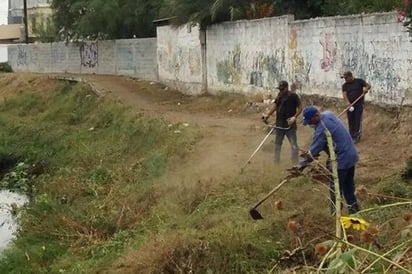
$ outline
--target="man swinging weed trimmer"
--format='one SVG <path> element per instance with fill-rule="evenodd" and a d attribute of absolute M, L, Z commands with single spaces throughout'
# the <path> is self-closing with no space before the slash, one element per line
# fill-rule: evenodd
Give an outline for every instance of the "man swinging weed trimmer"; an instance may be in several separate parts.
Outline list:
<path fill-rule="evenodd" d="M 337 159 L 337 174 L 341 191 L 348 205 L 348 210 L 350 214 L 357 212 L 359 207 L 355 194 L 355 184 L 354 180 L 355 166 L 358 160 L 358 156 L 356 148 L 349 133 L 337 115 L 329 111 L 320 113 L 317 108 L 313 106 L 308 106 L 303 112 L 303 125 L 314 125 L 314 134 L 313 141 L 308 152 L 302 155 L 303 159 L 295 166 L 289 170 L 290 174 L 288 178 L 285 179 L 250 209 L 250 215 L 254 220 L 263 219 L 262 215 L 257 210 L 258 207 L 286 183 L 290 177 L 295 177 L 301 175 L 303 170 L 315 159 L 314 157 L 318 155 L 327 148 L 327 142 L 325 132 L 326 129 L 330 131 L 332 139 L 335 149 L 334 149 Z M 331 179 L 330 184 L 330 192 L 332 204 L 331 207 L 331 212 L 334 213 L 336 205 L 333 181 Z"/>
<path fill-rule="evenodd" d="M 276 113 L 276 121 L 275 125 L 272 125 L 269 132 L 262 141 L 241 169 L 241 173 L 257 152 L 263 145 L 272 133 L 275 133 L 275 161 L 277 164 L 280 160 L 281 147 L 285 136 L 288 138 L 292 148 L 292 161 L 295 165 L 298 161 L 299 152 L 297 142 L 297 137 L 296 130 L 297 132 L 296 120 L 302 111 L 302 106 L 300 98 L 296 93 L 289 91 L 288 81 L 280 81 L 278 86 L 279 92 L 272 108 L 268 113 L 263 115 L 262 120 L 268 125 L 268 118 L 274 113 Z"/>
<path fill-rule="evenodd" d="M 299 153 L 297 142 L 297 137 L 296 130 L 297 132 L 296 120 L 302 111 L 302 106 L 301 101 L 299 97 L 296 93 L 289 91 L 288 82 L 286 81 L 280 81 L 278 86 L 279 92 L 275 100 L 274 105 L 267 115 L 263 115 L 262 119 L 265 123 L 271 115 L 276 112 L 276 116 L 275 145 L 275 161 L 277 164 L 280 160 L 280 156 L 281 148 L 285 135 L 289 141 L 292 148 L 292 161 L 295 165 L 298 161 L 298 157 Z M 287 129 L 280 129 L 285 128 Z"/>
<path fill-rule="evenodd" d="M 345 102 L 349 107 L 347 114 L 349 129 L 352 138 L 355 143 L 359 142 L 361 136 L 362 124 L 362 117 L 364 106 L 364 95 L 369 91 L 371 87 L 369 83 L 364 80 L 360 78 L 354 78 L 351 71 L 347 71 L 340 77 L 346 81 L 342 86 L 342 90 L 343 98 Z"/>
<path fill-rule="evenodd" d="M 313 106 L 307 106 L 303 112 L 303 125 L 314 125 L 314 134 L 312 143 L 308 152 L 300 162 L 295 167 L 296 170 L 301 171 L 311 162 L 313 161 L 313 155 L 317 155 L 324 150 L 327 144 L 327 140 L 326 131 L 330 132 L 333 144 L 337 162 L 337 173 L 340 189 L 347 203 L 349 213 L 352 214 L 360 210 L 355 194 L 355 184 L 354 180 L 355 166 L 359 158 L 358 155 L 357 150 L 349 132 L 345 127 L 337 115 L 330 111 L 319 112 L 317 108 Z M 330 192 L 332 204 L 332 214 L 335 210 L 335 200 L 334 185 L 331 180 L 330 186 L 331 192 Z"/>

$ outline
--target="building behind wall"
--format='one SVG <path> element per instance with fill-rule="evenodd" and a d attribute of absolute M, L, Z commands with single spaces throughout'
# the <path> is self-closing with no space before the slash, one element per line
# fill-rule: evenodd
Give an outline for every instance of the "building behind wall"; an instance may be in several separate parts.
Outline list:
<path fill-rule="evenodd" d="M 23 0 L 8 0 L 9 2 L 8 23 L 9 24 L 23 24 L 24 4 Z M 47 8 L 50 9 L 50 6 L 52 2 L 52 0 L 27 0 L 27 4 L 28 14 L 30 10 L 37 9 L 43 9 Z"/>
<path fill-rule="evenodd" d="M 51 28 L 52 24 L 52 11 L 51 4 L 52 0 L 27 0 L 27 19 L 29 35 L 29 41 L 33 42 L 37 40 L 38 33 L 47 33 L 47 30 Z M 21 31 L 18 37 L 17 42 L 22 42 L 25 36 L 24 19 L 24 0 L 9 0 L 8 18 L 8 22 L 9 26 L 20 26 Z"/>

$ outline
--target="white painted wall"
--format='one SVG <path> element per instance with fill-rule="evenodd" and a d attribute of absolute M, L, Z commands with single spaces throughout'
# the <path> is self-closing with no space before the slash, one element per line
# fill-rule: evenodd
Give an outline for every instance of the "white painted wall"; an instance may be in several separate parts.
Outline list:
<path fill-rule="evenodd" d="M 229 22 L 209 27 L 206 32 L 207 56 L 207 70 L 208 90 L 214 94 L 220 91 L 249 92 L 258 92 L 275 86 L 280 80 L 287 79 L 288 73 L 287 51 L 288 25 L 289 20 L 293 20 L 293 17 L 287 16 L 255 20 L 249 21 L 245 20 L 233 22 Z"/>
<path fill-rule="evenodd" d="M 207 30 L 207 71 L 208 89 L 213 92 L 228 91 L 243 93 L 274 89 L 278 81 L 283 79 L 300 84 L 302 92 L 306 94 L 317 94 L 341 98 L 341 86 L 343 82 L 339 76 L 344 70 L 352 70 L 356 78 L 360 77 L 371 83 L 372 89 L 365 99 L 376 103 L 399 104 L 404 97 L 404 104 L 412 105 L 412 92 L 408 81 L 412 76 L 412 48 L 411 39 L 394 11 L 389 13 L 331 17 L 294 21 L 289 17 L 283 17 L 246 21 L 230 22 L 211 26 Z"/>
<path fill-rule="evenodd" d="M 200 35 L 199 27 L 194 27 L 184 26 L 177 28 L 169 26 L 162 26 L 157 28 L 157 56 L 159 80 L 164 83 L 183 92 L 195 95 L 201 94 L 204 90 L 202 74 L 203 74 L 202 55 Z"/>
<path fill-rule="evenodd" d="M 8 60 L 8 52 L 7 48 L 8 49 L 7 45 L 1 45 L 0 43 L 0 63 L 3 62 L 7 62 Z"/>
<path fill-rule="evenodd" d="M 344 70 L 352 70 L 356 78 L 360 77 L 371 83 L 372 89 L 365 99 L 377 103 L 397 105 L 403 100 L 404 104 L 412 105 L 412 90 L 408 82 L 412 75 L 412 45 L 411 40 L 395 12 L 388 13 L 331 17 L 294 21 L 292 16 L 284 16 L 247 21 L 245 20 L 212 25 L 204 32 L 197 28 L 161 26 L 157 28 L 157 38 L 91 42 L 81 45 L 73 44 L 65 45 L 61 43 L 30 45 L 14 45 L 9 48 L 9 62 L 14 70 L 21 71 L 91 73 L 129 75 L 144 79 L 159 80 L 165 84 L 189 94 L 197 95 L 207 91 L 215 94 L 224 91 L 243 93 L 251 93 L 273 91 L 280 80 L 298 83 L 303 94 L 316 94 L 334 97 L 341 97 L 341 86 L 343 82 L 339 76 Z"/>

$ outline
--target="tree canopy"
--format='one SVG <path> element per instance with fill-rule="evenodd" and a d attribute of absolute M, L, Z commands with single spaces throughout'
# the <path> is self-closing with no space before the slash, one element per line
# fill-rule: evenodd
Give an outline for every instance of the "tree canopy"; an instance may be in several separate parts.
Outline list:
<path fill-rule="evenodd" d="M 158 18 L 160 8 L 162 4 L 163 0 L 65 0 L 53 0 L 52 7 L 54 10 L 54 20 L 58 33 L 59 39 L 66 39 L 93 38 L 116 39 L 138 37 L 151 37 L 155 36 L 155 27 L 153 23 L 154 19 Z"/>
<path fill-rule="evenodd" d="M 138 37 L 150 37 L 155 36 L 155 27 L 152 20 L 163 18 L 169 18 L 173 24 L 179 25 L 189 23 L 198 24 L 203 28 L 211 24 L 229 20 L 252 19 L 289 14 L 293 14 L 296 19 L 304 19 L 322 16 L 345 15 L 366 12 L 380 12 L 408 8 L 410 5 L 408 0 L 273 0 L 148 0 L 53 0 L 52 5 L 55 11 L 53 20 L 55 25 L 57 40 L 63 40 L 85 38 L 116 39 Z"/>

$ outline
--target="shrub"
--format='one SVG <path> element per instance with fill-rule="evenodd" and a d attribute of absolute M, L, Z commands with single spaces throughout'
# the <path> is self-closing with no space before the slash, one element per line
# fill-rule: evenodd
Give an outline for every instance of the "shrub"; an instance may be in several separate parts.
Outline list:
<path fill-rule="evenodd" d="M 13 71 L 11 66 L 6 62 L 2 62 L 4 63 L 0 63 L 0 72 L 11 72 Z"/>
<path fill-rule="evenodd" d="M 401 175 L 402 179 L 404 180 L 408 180 L 412 179 L 412 157 L 408 159 L 406 163 L 406 166 L 403 171 Z"/>

